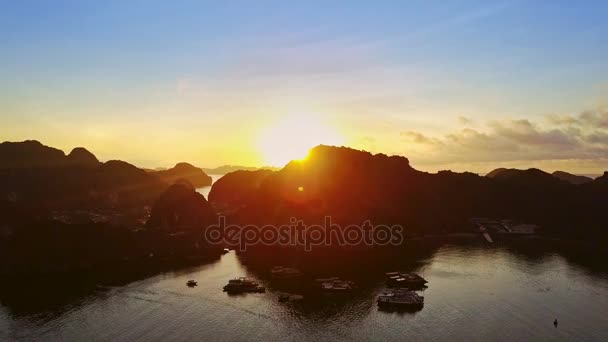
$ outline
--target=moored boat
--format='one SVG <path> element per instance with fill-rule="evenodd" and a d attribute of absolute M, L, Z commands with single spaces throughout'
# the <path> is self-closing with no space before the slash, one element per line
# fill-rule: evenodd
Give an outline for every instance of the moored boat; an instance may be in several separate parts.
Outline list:
<path fill-rule="evenodd" d="M 279 279 L 287 279 L 298 278 L 303 276 L 303 273 L 299 270 L 295 268 L 289 267 L 280 266 L 276 266 L 271 269 L 271 274 L 274 278 Z"/>
<path fill-rule="evenodd" d="M 278 299 L 279 302 L 285 302 L 289 301 L 290 297 L 288 294 L 279 294 Z"/>
<path fill-rule="evenodd" d="M 396 289 L 394 290 L 387 291 L 378 297 L 377 302 L 380 307 L 405 308 L 419 308 L 423 307 L 424 303 L 424 297 L 419 295 L 415 292 L 407 289 Z"/>
<path fill-rule="evenodd" d="M 303 296 L 298 294 L 284 293 L 279 293 L 278 296 L 278 300 L 279 302 L 298 301 L 303 299 L 304 298 Z"/>
<path fill-rule="evenodd" d="M 386 284 L 389 286 L 399 288 L 418 288 L 425 287 L 428 282 L 427 280 L 417 274 L 413 273 L 389 272 L 386 275 Z"/>
<path fill-rule="evenodd" d="M 319 279 L 315 279 L 319 284 L 321 290 L 326 293 L 349 293 L 353 290 L 355 286 L 354 282 L 346 280 L 343 280 L 337 277 L 331 277 L 333 278 Z"/>
<path fill-rule="evenodd" d="M 230 293 L 261 293 L 265 292 L 265 288 L 258 283 L 250 279 L 243 277 L 231 279 L 228 284 L 223 287 L 223 291 Z"/>

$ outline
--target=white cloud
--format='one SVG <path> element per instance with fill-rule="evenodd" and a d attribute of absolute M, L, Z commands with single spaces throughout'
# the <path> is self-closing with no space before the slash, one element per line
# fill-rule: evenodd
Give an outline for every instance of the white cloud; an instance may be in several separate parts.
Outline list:
<path fill-rule="evenodd" d="M 548 123 L 544 125 L 528 120 L 509 120 L 491 121 L 481 129 L 465 128 L 440 136 L 432 136 L 413 131 L 401 132 L 401 138 L 408 144 L 419 145 L 422 149 L 420 153 L 411 157 L 422 163 L 460 163 L 524 161 L 569 160 L 608 160 L 608 112 L 600 110 L 584 112 L 574 116 L 554 116 L 546 118 Z"/>

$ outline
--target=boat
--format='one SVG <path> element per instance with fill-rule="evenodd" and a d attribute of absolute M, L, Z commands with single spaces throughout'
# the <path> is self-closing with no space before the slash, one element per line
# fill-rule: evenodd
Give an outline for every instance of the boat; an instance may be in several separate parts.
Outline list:
<path fill-rule="evenodd" d="M 331 277 L 333 278 L 319 279 L 315 279 L 320 283 L 319 286 L 322 291 L 326 293 L 348 293 L 352 291 L 355 286 L 354 282 L 346 280 L 343 280 L 337 277 Z"/>
<path fill-rule="evenodd" d="M 300 270 L 290 267 L 276 266 L 271 269 L 271 274 L 274 278 L 281 279 L 285 279 L 298 278 L 304 275 L 303 274 Z"/>
<path fill-rule="evenodd" d="M 389 272 L 386 275 L 386 284 L 389 286 L 399 288 L 420 288 L 425 287 L 428 282 L 427 280 L 417 274 L 413 273 Z"/>
<path fill-rule="evenodd" d="M 279 293 L 278 296 L 278 300 L 279 302 L 296 301 L 302 300 L 304 298 L 302 295 L 287 293 Z"/>
<path fill-rule="evenodd" d="M 419 295 L 415 292 L 404 288 L 399 289 L 391 290 L 385 292 L 378 297 L 377 302 L 379 307 L 400 308 L 422 308 L 424 304 L 424 297 Z"/>
<path fill-rule="evenodd" d="M 331 277 L 329 278 L 319 278 L 315 279 L 315 281 L 321 283 L 326 282 L 330 282 L 338 280 L 340 280 L 340 278 L 338 277 Z"/>
<path fill-rule="evenodd" d="M 193 280 L 189 280 L 187 283 L 188 288 L 189 287 L 193 287 L 197 286 L 197 282 Z"/>
<path fill-rule="evenodd" d="M 261 293 L 265 292 L 265 288 L 258 283 L 250 279 L 243 277 L 239 277 L 241 278 L 237 278 L 229 280 L 228 284 L 223 287 L 223 291 L 230 293 Z"/>

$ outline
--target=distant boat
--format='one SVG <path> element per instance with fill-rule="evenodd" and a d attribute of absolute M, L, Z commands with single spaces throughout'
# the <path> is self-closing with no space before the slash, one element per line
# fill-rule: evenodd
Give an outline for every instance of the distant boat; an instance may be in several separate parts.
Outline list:
<path fill-rule="evenodd" d="M 278 300 L 279 302 L 296 301 L 302 300 L 304 297 L 304 296 L 298 294 L 284 293 L 279 293 L 278 296 Z"/>
<path fill-rule="evenodd" d="M 223 290 L 226 292 L 235 294 L 238 293 L 261 293 L 265 292 L 265 288 L 258 283 L 250 279 L 243 277 L 231 279 L 228 284 L 223 287 Z"/>
<path fill-rule="evenodd" d="M 396 289 L 394 290 L 388 291 L 382 294 L 378 297 L 377 302 L 380 307 L 407 308 L 421 308 L 424 304 L 424 297 L 419 295 L 416 293 L 407 289 Z"/>
<path fill-rule="evenodd" d="M 289 267 L 280 266 L 276 266 L 271 269 L 271 274 L 274 278 L 281 279 L 285 279 L 298 278 L 303 276 L 303 273 L 299 270 L 295 268 Z"/>
<path fill-rule="evenodd" d="M 318 278 L 314 280 L 319 283 L 335 281 L 336 280 L 340 280 L 340 278 L 338 277 L 332 277 L 328 278 Z"/>
<path fill-rule="evenodd" d="M 189 280 L 187 283 L 188 288 L 189 287 L 193 287 L 197 286 L 197 282 L 193 280 Z"/>
<path fill-rule="evenodd" d="M 386 274 L 386 282 L 388 286 L 400 288 L 420 288 L 425 287 L 428 282 L 427 280 L 417 274 L 413 273 L 390 272 Z"/>
<path fill-rule="evenodd" d="M 341 279 L 337 277 L 331 277 L 333 278 L 317 279 L 315 280 L 319 283 L 319 288 L 325 293 L 350 293 L 355 287 L 355 283 L 351 281 Z"/>

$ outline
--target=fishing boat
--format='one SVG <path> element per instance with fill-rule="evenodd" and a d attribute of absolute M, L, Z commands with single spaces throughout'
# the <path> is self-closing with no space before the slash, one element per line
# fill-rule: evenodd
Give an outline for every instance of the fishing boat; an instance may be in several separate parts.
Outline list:
<path fill-rule="evenodd" d="M 277 279 L 287 279 L 298 278 L 303 276 L 303 273 L 299 270 L 295 268 L 289 267 L 280 266 L 276 266 L 271 269 L 271 276 Z"/>
<path fill-rule="evenodd" d="M 379 307 L 402 308 L 422 308 L 424 304 L 424 297 L 419 295 L 415 292 L 407 289 L 396 289 L 387 291 L 380 295 L 377 300 Z"/>
<path fill-rule="evenodd" d="M 390 272 L 386 274 L 386 284 L 389 286 L 399 288 L 420 288 L 425 287 L 428 282 L 427 280 L 417 274 L 413 273 Z"/>
<path fill-rule="evenodd" d="M 331 277 L 333 278 L 318 279 L 316 280 L 319 284 L 320 289 L 325 293 L 349 293 L 353 290 L 355 286 L 354 282 L 346 280 L 343 280 L 337 277 Z"/>
<path fill-rule="evenodd" d="M 229 280 L 228 284 L 223 287 L 223 291 L 230 293 L 261 293 L 265 292 L 265 288 L 258 283 L 250 279 L 243 277 L 239 277 L 241 278 L 237 278 Z"/>
<path fill-rule="evenodd" d="M 279 302 L 298 301 L 303 299 L 304 298 L 302 295 L 287 293 L 279 293 L 278 296 L 278 300 Z"/>

